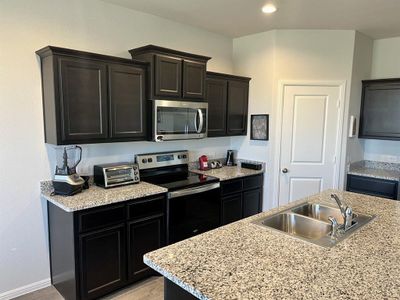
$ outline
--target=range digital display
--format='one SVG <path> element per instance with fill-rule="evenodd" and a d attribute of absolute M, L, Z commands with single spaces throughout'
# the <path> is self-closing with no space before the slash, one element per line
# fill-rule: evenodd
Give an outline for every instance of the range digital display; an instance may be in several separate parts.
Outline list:
<path fill-rule="evenodd" d="M 168 155 L 163 155 L 157 156 L 157 162 L 164 162 L 174 160 L 174 155 L 172 154 Z"/>

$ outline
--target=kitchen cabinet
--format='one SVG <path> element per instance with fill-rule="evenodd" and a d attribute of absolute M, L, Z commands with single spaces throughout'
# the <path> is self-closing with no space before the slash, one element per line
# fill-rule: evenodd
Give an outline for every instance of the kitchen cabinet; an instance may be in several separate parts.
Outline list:
<path fill-rule="evenodd" d="M 366 80 L 362 82 L 362 94 L 359 136 L 361 138 L 380 139 L 395 140 L 400 140 L 400 79 L 382 79 L 380 80 Z"/>
<path fill-rule="evenodd" d="M 206 87 L 206 99 L 209 105 L 208 137 L 247 135 L 248 104 L 248 95 L 250 78 L 212 72 L 207 72 Z"/>
<path fill-rule="evenodd" d="M 347 191 L 364 194 L 380 197 L 396 200 L 400 199 L 399 198 L 398 181 L 394 181 L 375 178 L 348 174 L 347 177 Z"/>
<path fill-rule="evenodd" d="M 152 45 L 142 47 L 129 50 L 132 58 L 144 61 L 150 64 L 147 78 L 149 82 L 148 97 L 151 100 L 158 100 L 156 99 L 169 100 L 204 101 L 205 95 L 206 64 L 210 57 L 184 52 Z"/>
<path fill-rule="evenodd" d="M 124 224 L 81 235 L 79 239 L 80 273 L 81 291 L 82 299 L 95 299 L 105 294 L 114 290 L 123 285 L 126 279 L 126 274 L 125 270 L 126 266 L 125 249 L 125 231 Z"/>
<path fill-rule="evenodd" d="M 44 114 L 45 142 L 51 144 L 59 145 L 145 140 L 147 136 L 146 125 L 145 75 L 147 64 L 131 60 L 74 50 L 48 46 L 36 52 L 41 58 L 43 105 Z"/>
<path fill-rule="evenodd" d="M 229 180 L 221 182 L 221 223 L 224 225 L 258 213 L 262 211 L 263 175 L 259 174 L 242 178 Z"/>
<path fill-rule="evenodd" d="M 113 139 L 146 140 L 146 112 L 145 89 L 145 69 L 134 66 L 117 64 L 109 64 L 109 80 L 108 80 L 110 112 L 109 117 L 109 123 L 111 128 L 110 133 L 110 138 Z"/>
<path fill-rule="evenodd" d="M 67 212 L 48 201 L 49 234 L 51 277 L 52 283 L 65 299 L 96 299 L 155 273 L 143 263 L 143 254 L 155 250 L 165 245 L 166 235 L 165 215 L 166 211 L 166 198 L 164 194 L 126 202 L 73 212 Z"/>

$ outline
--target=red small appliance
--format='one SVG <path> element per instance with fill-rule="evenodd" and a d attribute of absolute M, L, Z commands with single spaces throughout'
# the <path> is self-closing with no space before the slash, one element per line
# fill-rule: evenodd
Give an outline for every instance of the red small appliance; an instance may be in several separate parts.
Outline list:
<path fill-rule="evenodd" d="M 199 169 L 202 170 L 206 170 L 210 169 L 208 167 L 208 157 L 205 155 L 203 155 L 199 157 Z"/>

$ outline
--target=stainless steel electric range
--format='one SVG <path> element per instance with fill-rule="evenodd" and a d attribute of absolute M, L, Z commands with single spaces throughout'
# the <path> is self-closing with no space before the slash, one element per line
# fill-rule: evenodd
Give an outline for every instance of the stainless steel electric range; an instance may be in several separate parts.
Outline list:
<path fill-rule="evenodd" d="M 168 189 L 167 204 L 167 243 L 171 244 L 215 228 L 220 226 L 221 203 L 220 202 L 220 186 L 219 179 L 211 176 L 197 174 L 189 171 L 188 164 L 189 158 L 188 151 L 176 151 L 169 152 L 142 154 L 136 156 L 136 162 L 139 166 L 141 180 L 161 186 Z"/>

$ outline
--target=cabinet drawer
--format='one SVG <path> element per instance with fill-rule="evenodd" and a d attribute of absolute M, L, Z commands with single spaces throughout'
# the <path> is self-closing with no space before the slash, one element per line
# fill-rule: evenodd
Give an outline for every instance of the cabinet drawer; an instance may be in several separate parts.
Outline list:
<path fill-rule="evenodd" d="M 397 199 L 398 187 L 398 182 L 394 181 L 385 180 L 353 175 L 348 175 L 347 184 L 347 190 L 349 191 L 363 193 L 375 196 L 388 198 L 393 199 Z"/>
<path fill-rule="evenodd" d="M 241 192 L 243 188 L 243 180 L 241 179 L 236 179 L 227 181 L 221 183 L 221 191 L 222 195 L 225 195 L 238 192 Z"/>
<path fill-rule="evenodd" d="M 257 175 L 255 176 L 247 177 L 243 179 L 243 189 L 246 190 L 261 187 L 262 185 L 262 175 Z"/>
<path fill-rule="evenodd" d="M 124 205 L 118 205 L 120 206 L 107 207 L 99 209 L 92 210 L 85 212 L 79 214 L 79 232 L 81 232 L 99 228 L 103 227 L 120 222 L 124 222 L 126 217 L 125 213 L 125 209 Z"/>
<path fill-rule="evenodd" d="M 164 209 L 165 197 L 163 196 L 159 196 L 159 197 L 136 201 L 128 205 L 128 218 L 131 219 L 137 219 L 157 214 L 161 214 L 164 213 Z"/>

